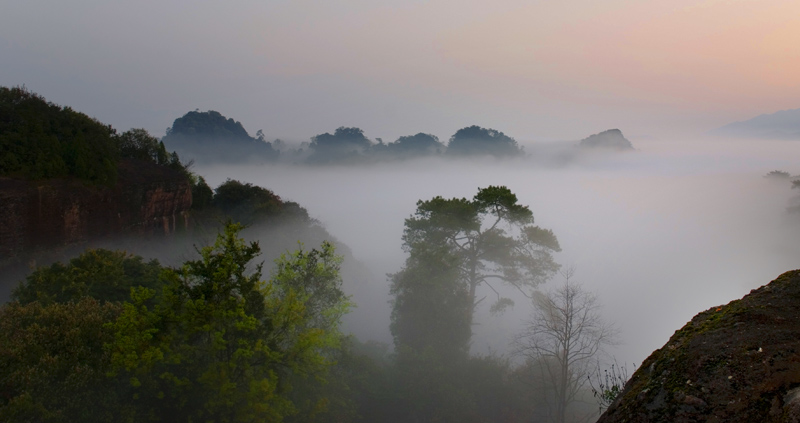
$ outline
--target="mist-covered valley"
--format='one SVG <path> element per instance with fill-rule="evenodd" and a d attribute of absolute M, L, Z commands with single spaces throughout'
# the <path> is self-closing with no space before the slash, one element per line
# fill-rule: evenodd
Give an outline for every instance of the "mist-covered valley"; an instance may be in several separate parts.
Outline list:
<path fill-rule="evenodd" d="M 572 142 L 527 143 L 525 157 L 504 160 L 427 158 L 410 161 L 352 166 L 300 166 L 282 165 L 238 166 L 196 166 L 212 187 L 231 178 L 267 187 L 283 198 L 300 203 L 338 239 L 351 248 L 354 256 L 371 272 L 363 280 L 344 282 L 357 307 L 346 319 L 346 327 L 363 340 L 373 339 L 392 345 L 388 328 L 391 309 L 386 274 L 400 271 L 406 256 L 402 248 L 403 221 L 414 213 L 416 202 L 437 196 L 470 198 L 480 186 L 505 185 L 533 210 L 536 225 L 553 230 L 563 250 L 554 257 L 564 268 L 575 267 L 575 280 L 598 295 L 605 317 L 620 329 L 620 343 L 608 351 L 620 363 L 639 363 L 698 311 L 738 298 L 784 271 L 798 267 L 800 252 L 800 218 L 787 212 L 794 194 L 788 182 L 764 177 L 773 169 L 798 173 L 796 157 L 800 154 L 800 145 L 792 141 L 713 139 L 679 140 L 632 140 L 637 151 L 621 152 L 576 151 Z M 501 293 L 514 299 L 516 305 L 500 315 L 490 315 L 488 301 L 478 311 L 471 349 L 476 353 L 510 354 L 509 343 L 531 311 L 530 300 L 508 287 Z M 539 289 L 548 290 L 563 282 L 558 275 Z M 481 297 L 496 295 L 482 286 Z"/>
<path fill-rule="evenodd" d="M 708 395 L 736 377 L 762 379 L 747 358 L 771 349 L 772 368 L 785 367 L 783 332 L 794 341 L 796 331 L 783 325 L 793 310 L 794 272 L 786 272 L 765 288 L 760 285 L 797 265 L 800 234 L 796 141 L 716 138 L 672 140 L 625 138 L 618 128 L 576 141 L 521 143 L 500 131 L 473 125 L 457 130 L 446 145 L 430 134 L 405 135 L 390 143 L 370 140 L 359 127 L 342 127 L 299 145 L 250 137 L 241 124 L 216 112 L 188 112 L 160 139 L 136 128 L 121 133 L 89 116 L 46 101 L 23 87 L 0 88 L 0 105 L 10 112 L 0 132 L 0 213 L 6 222 L 0 229 L 0 421 L 38 421 L 52 415 L 58 421 L 136 421 L 147 416 L 155 421 L 399 422 L 589 421 L 595 417 L 627 420 L 626 397 L 663 404 L 663 395 L 671 395 L 671 412 L 703 413 L 709 402 L 731 404 L 726 397 Z M 702 371 L 686 378 L 686 358 L 693 354 Z M 768 394 L 782 398 L 791 383 L 776 379 L 781 388 Z"/>
<path fill-rule="evenodd" d="M 800 108 L 800 2 L 787 0 L 732 1 L 696 0 L 533 2 L 525 0 L 463 1 L 458 0 L 153 2 L 39 2 L 7 0 L 0 10 L 0 422 L 501 423 L 793 423 L 800 422 Z"/>

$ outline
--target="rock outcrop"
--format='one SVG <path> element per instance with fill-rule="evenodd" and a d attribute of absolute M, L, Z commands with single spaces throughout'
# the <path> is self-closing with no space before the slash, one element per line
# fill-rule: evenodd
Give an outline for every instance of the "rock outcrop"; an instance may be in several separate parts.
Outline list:
<path fill-rule="evenodd" d="M 731 303 L 702 312 L 674 334 L 665 346 L 651 354 L 634 374 L 618 398 L 600 418 L 597 423 L 679 422 L 761 422 L 765 423 L 800 422 L 800 269 L 785 273 L 770 283 Z"/>
<path fill-rule="evenodd" d="M 117 235 L 170 233 L 186 225 L 187 213 L 191 206 L 192 200 L 190 183 L 182 172 L 142 161 L 122 160 L 119 165 L 118 182 L 112 187 L 92 186 L 74 179 L 54 179 L 42 181 L 31 181 L 0 177 L 0 267 L 17 263 L 38 253 Z"/>
<path fill-rule="evenodd" d="M 633 150 L 633 147 L 629 140 L 627 140 L 619 129 L 612 129 L 596 134 L 592 135 L 580 141 L 579 146 L 583 148 L 599 148 L 621 150 Z"/>

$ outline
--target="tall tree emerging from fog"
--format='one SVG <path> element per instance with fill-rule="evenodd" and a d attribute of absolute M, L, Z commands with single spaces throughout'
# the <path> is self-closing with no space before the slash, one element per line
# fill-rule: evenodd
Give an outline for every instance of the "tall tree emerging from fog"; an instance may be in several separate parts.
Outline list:
<path fill-rule="evenodd" d="M 427 201 L 419 201 L 414 215 L 406 219 L 403 238 L 404 248 L 409 254 L 405 268 L 393 278 L 392 291 L 395 297 L 393 320 L 394 336 L 403 335 L 398 331 L 405 324 L 404 319 L 416 319 L 414 312 L 406 313 L 403 307 L 420 285 L 431 291 L 431 284 L 447 284 L 441 288 L 453 299 L 465 296 L 462 318 L 467 327 L 471 326 L 475 307 L 482 301 L 477 298 L 477 287 L 484 284 L 497 294 L 497 300 L 492 308 L 495 312 L 513 303 L 509 299 L 501 297 L 496 284 L 511 285 L 528 296 L 530 290 L 551 277 L 560 268 L 551 255 L 561 249 L 553 231 L 535 226 L 532 211 L 526 206 L 519 204 L 516 196 L 506 186 L 491 186 L 482 189 L 470 200 L 463 198 L 446 199 L 440 196 Z"/>
<path fill-rule="evenodd" d="M 496 291 L 501 283 L 511 285 L 528 295 L 531 289 L 550 277 L 559 267 L 552 258 L 552 252 L 561 250 L 552 231 L 533 226 L 533 215 L 529 208 L 517 203 L 517 197 L 505 186 L 491 186 L 480 190 L 472 199 L 435 197 L 429 201 L 418 201 L 416 213 L 405 220 L 404 248 L 409 254 L 403 270 L 391 276 L 391 292 L 394 298 L 391 325 L 397 353 L 398 384 L 404 412 L 403 421 L 481 421 L 479 407 L 475 406 L 482 396 L 473 384 L 465 383 L 463 375 L 472 373 L 481 366 L 469 356 L 474 310 L 482 299 L 478 299 L 478 287 L 484 283 Z M 493 310 L 499 310 L 512 303 L 498 294 Z"/>

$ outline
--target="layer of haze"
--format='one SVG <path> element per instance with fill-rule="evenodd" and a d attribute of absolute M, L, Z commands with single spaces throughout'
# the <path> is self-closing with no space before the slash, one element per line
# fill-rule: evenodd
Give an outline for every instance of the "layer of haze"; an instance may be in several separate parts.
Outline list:
<path fill-rule="evenodd" d="M 251 133 L 263 128 L 267 137 L 302 140 L 340 126 L 360 126 L 369 137 L 393 140 L 402 135 L 428 131 L 445 140 L 459 128 L 474 124 L 499 129 L 519 139 L 558 140 L 576 139 L 617 126 L 628 135 L 665 137 L 697 133 L 760 114 L 800 107 L 800 4 L 795 0 L 578 0 L 565 2 L 518 0 L 478 1 L 433 0 L 263 1 L 76 1 L 5 0 L 0 10 L 0 86 L 23 85 L 57 103 L 69 105 L 122 130 L 141 126 L 160 137 L 174 119 L 193 109 L 212 109 L 241 121 Z"/>
<path fill-rule="evenodd" d="M 196 169 L 214 186 L 229 176 L 257 183 L 307 207 L 375 273 L 375 288 L 365 289 L 353 318 L 363 336 L 387 340 L 389 310 L 384 273 L 398 271 L 403 261 L 400 238 L 404 219 L 413 212 L 415 201 L 438 195 L 471 197 L 480 186 L 506 184 L 533 210 L 539 224 L 555 231 L 564 250 L 556 259 L 577 268 L 576 279 L 598 292 L 610 318 L 620 326 L 625 344 L 616 351 L 621 360 L 639 362 L 698 311 L 735 299 L 798 264 L 797 227 L 789 225 L 784 210 L 791 193 L 786 184 L 771 183 L 760 176 L 777 168 L 796 173 L 800 143 L 676 142 L 733 121 L 800 106 L 800 3 L 795 0 L 579 0 L 564 2 L 520 0 L 351 0 L 347 1 L 281 0 L 190 1 L 4 0 L 0 9 L 0 86 L 24 85 L 51 101 L 74 108 L 122 130 L 142 126 L 157 136 L 189 110 L 216 110 L 243 123 L 252 135 L 262 128 L 267 137 L 301 141 L 341 126 L 359 126 L 370 137 L 391 141 L 402 135 L 429 132 L 445 140 L 458 129 L 473 124 L 495 128 L 519 140 L 569 140 L 617 127 L 633 140 L 640 153 L 568 161 L 557 145 L 529 148 L 562 164 L 531 160 L 500 164 L 430 161 L 353 168 L 257 167 Z M 513 311 L 499 318 L 480 318 L 474 350 L 504 350 L 508 338 L 528 312 L 522 299 Z"/>
<path fill-rule="evenodd" d="M 612 352 L 620 362 L 639 363 L 696 313 L 730 301 L 771 280 L 784 271 L 800 267 L 800 217 L 785 212 L 792 193 L 788 182 L 763 178 L 770 170 L 783 169 L 797 173 L 800 143 L 782 142 L 634 141 L 640 151 L 620 154 L 572 156 L 569 149 L 558 143 L 526 147 L 528 151 L 540 157 L 507 162 L 429 160 L 358 167 L 216 167 L 196 169 L 214 186 L 230 176 L 268 187 L 283 197 L 303 204 L 374 273 L 372 285 L 349 288 L 359 306 L 347 322 L 359 337 L 391 342 L 388 330 L 390 306 L 385 274 L 399 270 L 406 256 L 401 249 L 402 221 L 414 212 L 416 201 L 439 195 L 446 197 L 472 197 L 480 186 L 507 185 L 534 213 L 537 225 L 554 230 L 564 251 L 555 256 L 565 267 L 576 266 L 575 280 L 598 294 L 608 319 L 620 327 L 622 344 Z M 518 302 L 514 309 L 502 316 L 488 316 L 487 307 L 480 309 L 472 351 L 506 353 L 508 341 L 531 310 L 528 301 L 513 291 L 504 291 Z M 552 289 L 562 281 L 557 277 L 541 289 Z"/>

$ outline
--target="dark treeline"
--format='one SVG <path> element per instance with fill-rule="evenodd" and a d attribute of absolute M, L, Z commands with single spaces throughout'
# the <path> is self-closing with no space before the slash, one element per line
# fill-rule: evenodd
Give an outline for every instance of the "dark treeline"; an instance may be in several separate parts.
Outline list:
<path fill-rule="evenodd" d="M 362 129 L 354 127 L 340 127 L 332 133 L 324 133 L 311 137 L 310 141 L 294 149 L 279 139 L 270 142 L 266 140 L 263 131 L 259 130 L 255 137 L 251 137 L 241 124 L 214 111 L 203 112 L 192 111 L 174 121 L 162 140 L 170 149 L 174 149 L 183 157 L 190 158 L 202 163 L 271 163 L 275 162 L 317 164 L 350 164 L 400 160 L 430 156 L 444 156 L 453 157 L 476 156 L 511 157 L 522 155 L 523 151 L 514 139 L 497 130 L 473 126 L 463 128 L 453 134 L 446 146 L 434 135 L 425 133 L 403 136 L 392 142 L 386 143 L 378 137 L 373 141 L 366 137 Z"/>

